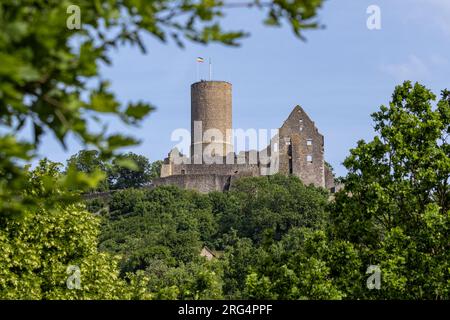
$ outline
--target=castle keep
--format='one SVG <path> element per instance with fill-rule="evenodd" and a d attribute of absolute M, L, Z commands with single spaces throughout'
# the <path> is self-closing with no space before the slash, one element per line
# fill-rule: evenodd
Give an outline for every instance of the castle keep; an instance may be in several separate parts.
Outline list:
<path fill-rule="evenodd" d="M 255 150 L 246 151 L 235 154 L 233 145 L 232 124 L 232 84 L 222 81 L 200 81 L 191 85 L 191 141 L 189 157 L 180 153 L 177 149 L 173 149 L 163 163 L 160 178 L 154 180 L 153 185 L 173 184 L 183 188 L 197 190 L 201 192 L 218 191 L 226 191 L 231 187 L 235 179 L 245 176 L 258 176 L 278 173 L 297 176 L 307 185 L 311 184 L 334 191 L 334 176 L 325 164 L 324 157 L 324 137 L 319 132 L 314 123 L 300 106 L 296 106 L 271 140 L 267 147 L 259 152 Z"/>

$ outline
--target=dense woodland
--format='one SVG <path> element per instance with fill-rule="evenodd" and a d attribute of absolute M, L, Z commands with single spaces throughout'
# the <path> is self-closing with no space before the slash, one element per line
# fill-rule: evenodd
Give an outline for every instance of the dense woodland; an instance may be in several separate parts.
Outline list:
<path fill-rule="evenodd" d="M 378 134 L 371 142 L 360 141 L 344 162 L 349 174 L 339 179 L 346 187 L 332 196 L 327 190 L 305 185 L 296 177 L 279 175 L 240 178 L 229 191 L 204 194 L 171 186 L 151 187 L 149 181 L 159 175 L 160 161 L 150 163 L 145 157 L 130 153 L 118 156 L 111 161 L 103 161 L 97 151 L 82 151 L 68 159 L 66 166 L 45 159 L 34 169 L 28 171 L 28 183 L 26 192 L 45 199 L 35 210 L 20 218 L 1 218 L 0 243 L 2 249 L 0 293 L 2 298 L 110 298 L 133 299 L 450 299 L 450 192 L 448 183 L 450 168 L 449 146 L 446 139 L 450 131 L 450 93 L 445 90 L 434 108 L 431 103 L 436 97 L 422 85 L 406 83 L 396 88 L 389 107 L 383 106 L 372 115 Z M 73 182 L 64 189 L 64 181 L 70 178 L 71 172 L 85 173 L 100 172 L 99 180 L 88 188 L 75 189 Z M 69 264 L 80 265 L 83 289 L 71 290 L 66 288 L 66 269 Z M 376 265 L 382 273 L 380 289 L 368 289 L 368 267 Z M 211 261 L 199 254 L 205 245 L 216 254 Z M 83 196 L 110 189 L 109 194 L 83 201 Z M 128 161 L 134 165 L 123 166 Z"/>
<path fill-rule="evenodd" d="M 142 36 L 143 31 L 164 42 L 171 40 L 181 47 L 187 42 L 207 44 L 213 42 L 234 46 L 248 33 L 242 30 L 223 31 L 220 23 L 227 5 L 219 1 L 146 1 L 78 1 L 83 13 L 83 29 L 66 28 L 68 1 L 4 1 L 0 2 L 0 200 L 0 299 L 430 299 L 450 299 L 450 144 L 450 92 L 446 89 L 437 95 L 418 83 L 406 82 L 396 87 L 389 102 L 372 115 L 376 135 L 369 141 L 360 140 L 343 161 L 348 173 L 339 179 L 346 187 L 332 196 L 325 190 L 303 185 L 296 177 L 276 175 L 238 180 L 228 192 L 203 194 L 170 186 L 149 189 L 150 181 L 158 175 L 161 162 L 150 163 L 144 156 L 120 151 L 137 143 L 135 138 L 108 132 L 104 114 L 116 116 L 130 127 L 138 125 L 155 107 L 145 102 L 120 103 L 99 73 L 99 63 L 110 64 L 109 51 L 124 44 L 136 45 L 145 52 Z M 276 0 L 264 2 L 249 0 L 245 7 L 262 12 L 267 26 L 288 25 L 299 38 L 304 38 L 304 30 L 319 27 L 316 16 L 323 0 L 290 1 Z M 85 148 L 62 164 L 45 159 L 32 167 L 45 134 L 51 134 L 66 148 L 70 134 L 82 142 Z M 376 265 L 381 271 L 380 289 L 368 289 L 368 267 Z M 74 265 L 81 281 L 75 288 L 68 285 Z M 217 257 L 209 261 L 199 254 L 206 245 Z M 107 190 L 111 196 L 86 200 L 88 194 Z M 33 132 L 31 139 L 19 139 L 25 127 Z M 102 130 L 94 132 L 88 123 L 96 123 Z M 76 35 L 78 47 L 71 46 Z"/>

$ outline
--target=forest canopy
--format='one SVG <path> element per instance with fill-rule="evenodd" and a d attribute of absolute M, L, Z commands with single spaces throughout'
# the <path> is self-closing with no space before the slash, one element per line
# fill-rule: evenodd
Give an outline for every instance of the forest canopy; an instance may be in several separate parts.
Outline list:
<path fill-rule="evenodd" d="M 156 107 L 149 101 L 119 101 L 100 71 L 100 64 L 111 64 L 111 51 L 128 44 L 148 52 L 141 38 L 146 34 L 164 43 L 171 42 L 182 48 L 187 43 L 218 43 L 237 47 L 248 34 L 244 29 L 223 30 L 222 22 L 227 10 L 242 8 L 259 10 L 262 22 L 269 27 L 287 24 L 298 38 L 303 39 L 306 30 L 320 28 L 317 14 L 324 0 L 251 0 L 233 5 L 214 0 L 103 1 L 81 0 L 77 4 L 82 14 L 82 28 L 67 28 L 69 0 L 2 0 L 0 6 L 0 299 L 446 299 L 450 299 L 450 145 L 450 92 L 446 89 L 437 95 L 421 84 L 406 82 L 396 87 L 390 101 L 372 115 L 376 135 L 369 141 L 359 141 L 343 162 L 348 172 L 341 180 L 345 187 L 331 198 L 327 190 L 305 185 L 295 176 L 249 177 L 236 181 L 228 192 L 203 194 L 170 186 L 152 188 L 148 183 L 159 174 L 161 161 L 150 163 L 145 156 L 122 152 L 123 147 L 130 147 L 140 142 L 134 137 L 110 133 L 105 115 L 114 116 L 128 127 L 138 126 Z M 32 168 L 45 135 L 53 136 L 65 149 L 73 135 L 85 148 L 67 160 L 67 166 L 44 159 Z M 375 271 L 379 273 L 381 283 L 373 285 L 369 280 Z M 211 260 L 199 255 L 205 247 L 214 255 Z M 86 196 L 100 191 L 104 194 L 87 200 Z M 26 139 L 19 138 L 26 128 L 31 130 Z M 91 130 L 93 122 L 100 130 Z"/>

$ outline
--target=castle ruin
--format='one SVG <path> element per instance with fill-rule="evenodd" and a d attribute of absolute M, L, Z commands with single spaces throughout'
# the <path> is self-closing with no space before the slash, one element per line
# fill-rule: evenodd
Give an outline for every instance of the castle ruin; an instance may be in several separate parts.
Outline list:
<path fill-rule="evenodd" d="M 300 106 L 295 107 L 265 148 L 259 151 L 255 150 L 246 151 L 236 154 L 234 150 L 232 128 L 232 85 L 224 81 L 202 81 L 191 84 L 191 134 L 190 153 L 189 157 L 180 153 L 177 149 L 173 149 L 165 159 L 161 169 L 161 176 L 152 182 L 154 186 L 171 184 L 187 189 L 193 189 L 200 192 L 221 191 L 229 190 L 235 179 L 245 176 L 259 176 L 277 173 L 288 175 L 294 175 L 300 178 L 304 184 L 325 188 L 333 192 L 334 186 L 334 176 L 330 169 L 325 165 L 324 156 L 324 137 L 319 132 L 314 123 Z"/>

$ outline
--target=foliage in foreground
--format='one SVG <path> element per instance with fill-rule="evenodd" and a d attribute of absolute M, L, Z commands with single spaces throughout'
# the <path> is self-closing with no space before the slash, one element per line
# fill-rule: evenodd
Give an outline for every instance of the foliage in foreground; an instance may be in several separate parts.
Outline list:
<path fill-rule="evenodd" d="M 326 206 L 328 194 L 323 190 L 303 185 L 298 178 L 277 175 L 268 177 L 243 178 L 227 193 L 214 192 L 205 195 L 171 186 L 164 186 L 149 190 L 130 189 L 114 193 L 108 203 L 109 209 L 102 227 L 100 249 L 122 255 L 121 268 L 123 273 L 143 270 L 150 279 L 149 290 L 158 298 L 182 299 L 251 298 L 297 299 L 302 298 L 341 298 L 345 294 L 338 289 L 337 282 L 342 281 L 350 267 L 360 268 L 351 246 L 337 241 L 329 244 L 323 230 L 327 220 Z M 220 258 L 209 262 L 198 256 L 203 244 L 215 250 Z M 351 256 L 356 261 L 347 268 L 337 264 L 335 255 L 340 253 Z M 315 247 L 319 240 L 323 242 L 320 247 Z"/>
<path fill-rule="evenodd" d="M 86 210 L 84 205 L 78 204 L 65 205 L 56 203 L 49 204 L 43 201 L 40 205 L 20 218 L 10 219 L 0 216 L 0 299 L 143 299 L 151 297 L 146 290 L 146 279 L 139 274 L 128 275 L 126 280 L 120 277 L 118 266 L 118 258 L 108 253 L 97 251 L 100 219 Z M 51 188 L 61 176 L 58 172 L 58 164 L 42 161 L 39 167 L 28 173 L 29 181 L 27 192 L 39 197 L 45 197 L 47 192 L 57 193 L 56 197 L 64 197 L 64 191 Z M 67 282 L 75 283 L 69 277 L 75 274 L 75 267 L 80 270 L 80 288 L 69 289 Z"/>
<path fill-rule="evenodd" d="M 147 50 L 143 42 L 144 33 L 164 43 L 171 39 L 182 48 L 186 42 L 206 44 L 216 42 L 231 46 L 237 46 L 242 38 L 248 35 L 244 30 L 236 29 L 229 31 L 223 29 L 222 21 L 228 9 L 239 8 L 259 9 L 266 18 L 264 24 L 277 27 L 286 21 L 297 37 L 302 38 L 304 30 L 317 28 L 316 15 L 324 0 L 310 0 L 289 2 L 282 0 L 265 1 L 251 0 L 237 5 L 215 0 L 187 0 L 179 1 L 167 0 L 103 1 L 81 0 L 74 2 L 67 0 L 1 0 L 0 5 L 0 123 L 2 129 L 0 136 L 0 215 L 23 214 L 32 205 L 41 200 L 23 194 L 27 181 L 23 163 L 33 159 L 41 146 L 42 137 L 47 134 L 53 136 L 66 150 L 69 136 L 77 138 L 86 148 L 99 150 L 102 159 L 109 159 L 122 147 L 127 147 L 138 142 L 135 138 L 110 131 L 104 114 L 116 117 L 127 126 L 137 126 L 156 107 L 145 101 L 121 102 L 110 88 L 110 84 L 100 73 L 101 64 L 111 65 L 111 51 L 126 45 L 138 47 L 144 54 Z M 79 183 L 90 179 L 89 175 L 73 174 L 73 180 Z M 27 139 L 18 140 L 17 136 L 26 130 Z M 79 26 L 71 25 L 79 19 Z"/>
<path fill-rule="evenodd" d="M 124 45 L 138 46 L 145 53 L 142 37 L 145 32 L 165 43 L 170 37 L 180 47 L 187 41 L 205 44 L 213 42 L 234 46 L 247 34 L 244 30 L 223 31 L 221 20 L 230 6 L 224 1 L 171 0 L 103 1 L 80 0 L 76 2 L 81 14 L 81 28 L 68 28 L 69 9 L 75 4 L 66 0 L 2 0 L 0 4 L 0 160 L 0 241 L 2 246 L 0 266 L 0 297 L 13 298 L 117 298 L 122 296 L 122 280 L 117 281 L 117 288 L 105 277 L 108 273 L 112 279 L 117 278 L 115 268 L 109 256 L 95 253 L 96 220 L 87 214 L 74 195 L 65 190 L 90 190 L 107 187 L 102 169 L 88 172 L 69 168 L 64 176 L 53 177 L 54 172 L 40 175 L 45 168 L 39 168 L 31 174 L 25 164 L 35 159 L 43 136 L 52 135 L 66 149 L 69 135 L 77 138 L 86 148 L 98 150 L 100 160 L 107 160 L 117 154 L 117 150 L 137 143 L 135 138 L 109 132 L 104 114 L 115 116 L 128 126 L 138 125 L 154 108 L 150 103 L 139 101 L 122 103 L 110 89 L 110 84 L 99 74 L 100 64 L 111 64 L 110 55 L 112 50 Z M 316 15 L 323 1 L 313 0 L 289 2 L 276 0 L 264 2 L 250 0 L 237 6 L 262 10 L 267 25 L 276 26 L 287 20 L 296 36 L 302 38 L 304 29 L 317 28 Z M 69 292 L 63 288 L 62 276 L 66 264 L 82 260 L 88 265 L 83 265 L 85 279 L 96 278 L 99 282 L 86 288 L 85 292 Z M 135 177 L 133 172 L 127 170 L 134 166 L 128 162 L 124 169 L 113 170 L 113 180 L 118 188 L 128 187 L 126 177 Z M 18 140 L 25 130 L 30 139 Z M 157 167 L 149 169 L 153 175 Z M 125 163 L 116 162 L 117 168 Z M 100 293 L 100 283 L 105 291 Z"/>
<path fill-rule="evenodd" d="M 396 88 L 389 106 L 381 106 L 380 110 L 372 115 L 378 135 L 371 142 L 359 141 L 357 147 L 351 150 L 350 155 L 344 162 L 349 172 L 344 180 L 346 190 L 337 195 L 335 207 L 331 211 L 334 237 L 352 242 L 359 249 L 362 261 L 366 264 L 379 264 L 383 273 L 383 288 L 375 297 L 395 299 L 450 299 L 450 180 L 450 147 L 448 139 L 450 132 L 450 91 L 443 90 L 440 99 L 435 103 L 437 96 L 422 85 L 406 82 Z"/>
<path fill-rule="evenodd" d="M 115 194 L 109 202 L 109 210 L 102 228 L 101 249 L 117 253 L 124 253 L 122 272 L 142 270 L 151 278 L 149 290 L 153 292 L 165 292 L 159 298 L 216 298 L 220 287 L 222 298 L 268 299 L 450 299 L 450 193 L 448 181 L 450 174 L 450 149 L 447 139 L 450 133 L 450 93 L 444 90 L 438 103 L 434 105 L 435 95 L 424 87 L 406 82 L 396 88 L 389 107 L 382 106 L 373 116 L 378 134 L 371 142 L 360 141 L 344 163 L 350 173 L 343 179 L 346 188 L 336 195 L 334 202 L 328 204 L 327 193 L 322 190 L 305 186 L 295 177 L 274 176 L 242 179 L 228 192 L 203 195 L 173 187 L 162 187 L 151 190 L 128 190 Z M 369 291 L 366 281 L 369 276 L 366 272 L 371 264 L 381 269 L 381 289 Z M 218 252 L 219 258 L 208 264 L 196 258 L 203 244 Z M 207 285 L 195 295 L 187 295 L 200 276 L 194 271 L 203 269 L 209 275 Z"/>

